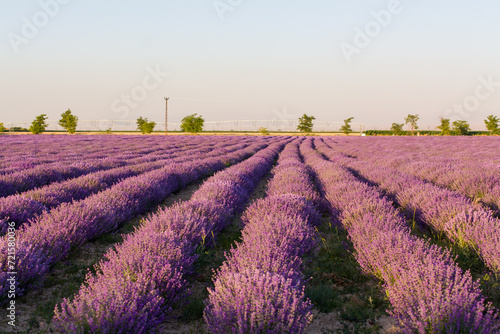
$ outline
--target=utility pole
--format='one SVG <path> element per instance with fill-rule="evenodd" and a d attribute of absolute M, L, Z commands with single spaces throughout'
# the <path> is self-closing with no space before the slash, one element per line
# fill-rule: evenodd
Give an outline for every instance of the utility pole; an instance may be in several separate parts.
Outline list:
<path fill-rule="evenodd" d="M 169 133 L 168 132 L 168 127 L 167 123 L 168 119 L 167 117 L 168 113 L 167 115 L 168 109 L 168 103 L 169 97 L 165 97 L 166 104 L 165 105 L 165 134 Z"/>

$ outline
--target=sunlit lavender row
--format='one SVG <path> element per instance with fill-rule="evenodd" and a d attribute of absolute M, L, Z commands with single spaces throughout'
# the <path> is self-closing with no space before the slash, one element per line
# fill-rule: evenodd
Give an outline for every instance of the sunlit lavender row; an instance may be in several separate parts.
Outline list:
<path fill-rule="evenodd" d="M 304 295 L 305 281 L 302 272 L 302 256 L 313 251 L 316 245 L 313 226 L 319 223 L 319 214 L 314 206 L 319 198 L 308 169 L 301 161 L 298 150 L 299 140 L 286 146 L 280 155 L 277 165 L 273 170 L 273 177 L 268 184 L 267 196 L 253 203 L 242 216 L 245 226 L 242 232 L 242 241 L 227 255 L 227 259 L 215 276 L 214 288 L 210 290 L 204 317 L 213 333 L 302 333 L 312 320 L 311 303 Z"/>

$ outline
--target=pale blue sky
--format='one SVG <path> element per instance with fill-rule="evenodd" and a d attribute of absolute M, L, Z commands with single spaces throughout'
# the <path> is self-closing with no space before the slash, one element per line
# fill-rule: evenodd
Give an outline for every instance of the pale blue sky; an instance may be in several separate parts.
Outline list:
<path fill-rule="evenodd" d="M 242 119 L 270 119 L 313 114 L 319 120 L 341 121 L 351 116 L 368 127 L 388 128 L 394 122 L 401 122 L 408 113 L 419 113 L 421 128 L 436 127 L 440 116 L 468 120 L 477 130 L 484 127 L 482 120 L 489 114 L 500 115 L 500 3 L 492 0 L 466 1 L 462 0 L 418 1 L 405 0 L 373 1 L 198 0 L 134 1 L 107 2 L 91 0 L 30 0 L 16 1 L 0 0 L 0 122 L 31 121 L 37 114 L 44 113 L 54 120 L 69 107 L 82 119 L 135 119 L 140 116 L 163 122 L 164 96 L 170 96 L 168 121 L 177 122 L 187 114 L 200 113 L 208 121 Z M 373 36 L 356 44 L 357 27 Z M 346 45 L 356 48 L 349 61 L 344 54 Z M 383 21 L 377 22 L 373 14 L 382 12 Z M 38 31 L 28 31 L 32 24 Z M 155 78 L 149 74 L 159 70 Z"/>

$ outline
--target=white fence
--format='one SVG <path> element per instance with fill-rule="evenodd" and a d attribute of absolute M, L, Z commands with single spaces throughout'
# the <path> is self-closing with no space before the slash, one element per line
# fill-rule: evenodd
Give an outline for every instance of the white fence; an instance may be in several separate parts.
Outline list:
<path fill-rule="evenodd" d="M 249 131 L 259 131 L 259 128 L 265 128 L 269 131 L 274 132 L 293 132 L 297 131 L 298 120 L 233 120 L 231 121 L 208 121 L 204 122 L 204 131 L 234 131 L 238 132 Z M 135 121 L 123 120 L 79 120 L 77 130 L 80 131 L 105 131 L 109 129 L 112 131 L 137 131 L 137 125 Z M 321 121 L 313 121 L 313 131 L 318 132 L 339 132 L 343 122 Z M 32 122 L 15 122 L 13 123 L 4 123 L 4 126 L 9 129 L 14 127 L 18 127 L 28 129 Z M 45 131 L 64 130 L 57 121 L 47 121 L 48 126 Z M 365 124 L 359 123 L 351 123 L 352 132 L 363 132 L 365 129 Z M 168 123 L 168 131 L 180 131 L 180 123 Z M 165 122 L 156 122 L 155 131 L 163 131 L 165 127 Z"/>

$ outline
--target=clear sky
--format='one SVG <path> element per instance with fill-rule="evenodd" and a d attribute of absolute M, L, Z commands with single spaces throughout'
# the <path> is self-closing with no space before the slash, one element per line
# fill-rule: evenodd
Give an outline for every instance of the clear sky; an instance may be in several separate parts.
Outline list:
<path fill-rule="evenodd" d="M 175 122 L 192 113 L 202 114 L 206 121 L 290 118 L 295 119 L 304 113 L 313 114 L 318 120 L 341 121 L 353 115 L 355 122 L 365 123 L 367 128 L 389 128 L 394 121 L 402 123 L 406 114 L 419 114 L 421 129 L 438 126 L 440 116 L 467 120 L 476 129 L 484 129 L 483 119 L 490 114 L 500 115 L 500 2 L 492 0 L 420 0 L 351 1 L 331 0 L 298 1 L 272 0 L 151 0 L 140 1 L 52 0 L 0 1 L 0 122 L 30 121 L 43 112 L 55 120 L 69 107 L 82 120 L 105 119 L 135 120 L 139 115 L 159 122 L 164 120 L 164 96 L 169 96 L 169 121 Z"/>

